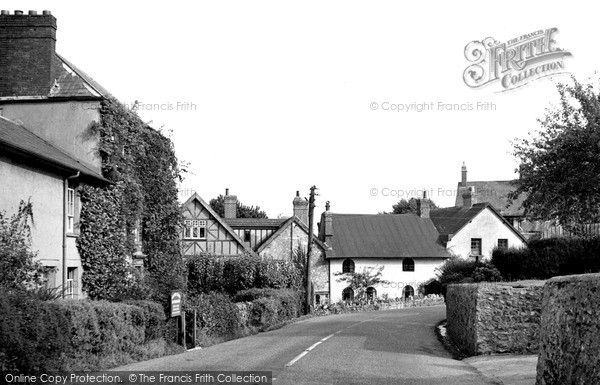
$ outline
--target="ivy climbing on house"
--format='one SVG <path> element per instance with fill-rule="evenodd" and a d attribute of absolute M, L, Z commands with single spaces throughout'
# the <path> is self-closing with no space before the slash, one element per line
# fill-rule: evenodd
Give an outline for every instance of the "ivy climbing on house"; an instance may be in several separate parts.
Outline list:
<path fill-rule="evenodd" d="M 177 198 L 177 181 L 181 181 L 182 176 L 171 140 L 158 131 L 145 124 L 134 111 L 127 108 L 115 99 L 102 101 L 100 121 L 90 128 L 99 139 L 98 150 L 102 160 L 103 174 L 115 184 L 104 188 L 96 188 L 84 185 L 80 189 L 82 208 L 80 219 L 80 235 L 77 242 L 84 270 L 82 278 L 84 291 L 93 299 L 122 299 L 131 298 L 150 299 L 166 304 L 171 290 L 185 288 L 184 267 L 179 241 L 180 210 Z M 135 250 L 133 233 L 136 229 L 141 232 L 142 250 L 147 257 L 144 263 L 145 273 L 143 280 L 137 277 L 128 261 Z"/>

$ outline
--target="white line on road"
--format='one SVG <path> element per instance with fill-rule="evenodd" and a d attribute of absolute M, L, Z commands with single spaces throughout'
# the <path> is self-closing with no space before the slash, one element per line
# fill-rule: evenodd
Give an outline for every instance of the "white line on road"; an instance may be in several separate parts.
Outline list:
<path fill-rule="evenodd" d="M 326 341 L 333 336 L 335 334 L 331 334 L 312 345 L 300 354 L 285 365 L 287 367 L 291 366 L 307 354 L 317 346 L 322 343 Z"/>

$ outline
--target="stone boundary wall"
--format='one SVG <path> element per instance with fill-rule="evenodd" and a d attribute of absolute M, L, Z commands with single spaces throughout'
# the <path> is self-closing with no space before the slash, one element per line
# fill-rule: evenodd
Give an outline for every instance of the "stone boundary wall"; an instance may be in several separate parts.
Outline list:
<path fill-rule="evenodd" d="M 600 384 L 600 274 L 587 274 L 556 277 L 549 280 L 544 287 L 541 321 L 541 340 L 537 371 L 537 385 Z"/>
<path fill-rule="evenodd" d="M 446 298 L 447 314 L 447 331 L 454 344 L 464 353 L 468 355 L 474 355 L 498 353 L 538 353 L 543 286 L 544 281 L 525 281 L 521 282 L 460 284 L 449 285 Z"/>

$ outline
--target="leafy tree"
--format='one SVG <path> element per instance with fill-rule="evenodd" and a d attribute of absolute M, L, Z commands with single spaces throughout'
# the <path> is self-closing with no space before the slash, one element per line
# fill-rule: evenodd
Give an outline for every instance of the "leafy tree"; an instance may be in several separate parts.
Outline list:
<path fill-rule="evenodd" d="M 362 300 L 366 299 L 366 292 L 369 287 L 373 287 L 382 284 L 390 283 L 386 280 L 383 280 L 381 277 L 384 266 L 376 266 L 374 267 L 363 267 L 361 272 L 347 273 L 340 272 L 333 274 L 341 277 L 337 279 L 337 282 L 346 282 L 354 291 L 355 299 Z"/>
<path fill-rule="evenodd" d="M 259 206 L 248 206 L 241 204 L 238 200 L 237 205 L 236 214 L 237 218 L 268 218 L 266 212 L 262 211 Z M 224 217 L 225 210 L 224 209 L 224 196 L 220 194 L 217 198 L 211 199 L 209 203 L 211 207 L 219 216 Z"/>
<path fill-rule="evenodd" d="M 571 229 L 578 224 L 600 221 L 600 120 L 600 95 L 592 84 L 582 84 L 572 77 L 573 85 L 558 84 L 557 88 L 560 98 L 560 104 L 553 109 L 547 109 L 544 118 L 538 120 L 542 128 L 534 134 L 530 134 L 530 138 L 516 139 L 512 142 L 514 148 L 513 155 L 521 161 L 520 171 L 521 175 L 519 187 L 509 197 L 515 200 L 522 192 L 527 194 L 522 206 L 527 217 L 531 219 L 557 220 Z"/>
<path fill-rule="evenodd" d="M 5 212 L 0 212 L 0 272 L 0 286 L 11 288 L 28 288 L 41 284 L 42 269 L 43 268 L 39 262 L 35 261 L 36 253 L 30 250 L 31 239 L 30 234 L 29 219 L 33 222 L 32 207 L 31 202 L 27 202 L 21 201 L 16 214 L 8 218 Z"/>
<path fill-rule="evenodd" d="M 399 214 L 412 213 L 417 214 L 417 206 L 418 198 L 412 197 L 408 200 L 402 199 L 397 203 L 392 206 L 393 210 L 391 214 Z M 439 207 L 431 200 L 429 200 L 431 210 L 432 209 L 436 209 Z"/>

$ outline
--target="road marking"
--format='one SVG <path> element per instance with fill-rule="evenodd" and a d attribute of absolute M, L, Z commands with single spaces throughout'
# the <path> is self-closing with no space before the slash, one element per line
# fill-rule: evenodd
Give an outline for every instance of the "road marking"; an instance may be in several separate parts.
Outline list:
<path fill-rule="evenodd" d="M 333 336 L 335 335 L 333 334 L 330 335 L 320 340 L 314 344 L 312 345 L 285 365 L 286 367 L 290 367 L 291 366 L 307 354 L 317 346 L 322 343 L 326 341 Z"/>

